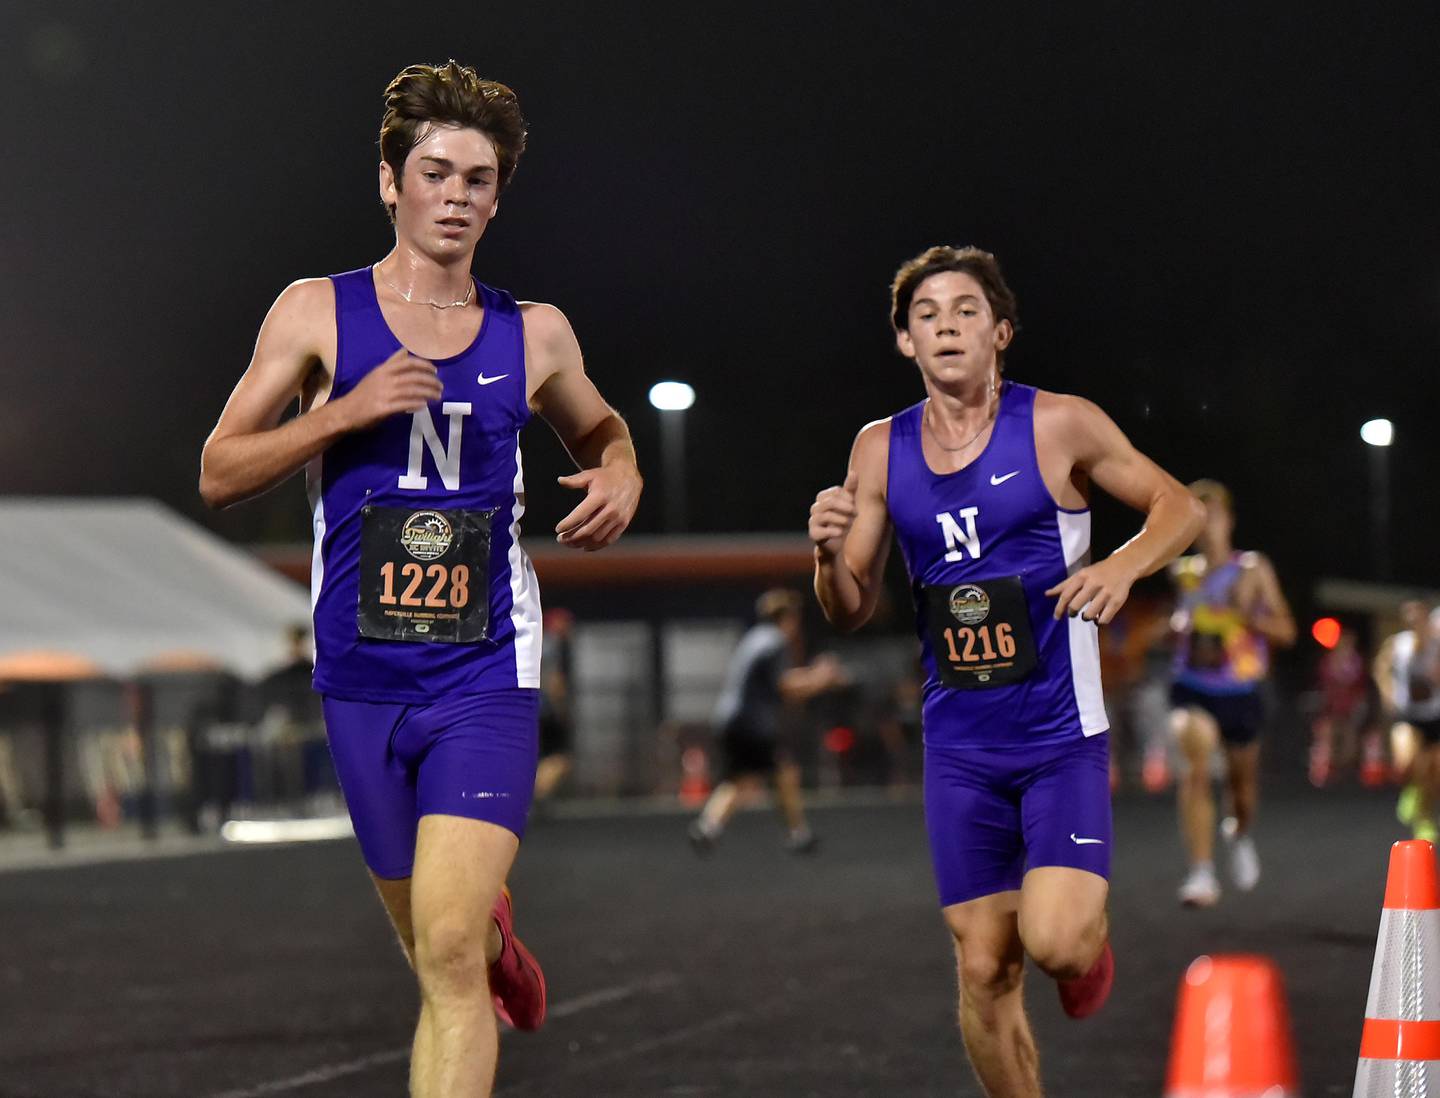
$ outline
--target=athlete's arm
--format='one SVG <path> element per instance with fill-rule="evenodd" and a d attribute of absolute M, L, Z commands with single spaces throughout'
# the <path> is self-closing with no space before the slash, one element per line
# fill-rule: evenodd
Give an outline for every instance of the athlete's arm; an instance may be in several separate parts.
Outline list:
<path fill-rule="evenodd" d="M 1262 635 L 1273 644 L 1287 648 L 1295 643 L 1297 632 L 1295 620 L 1281 588 L 1273 565 L 1262 553 L 1248 554 L 1246 577 L 1248 590 L 1242 593 L 1242 606 L 1248 628 Z"/>
<path fill-rule="evenodd" d="M 528 400 L 533 411 L 548 422 L 581 471 L 558 479 L 562 486 L 584 490 L 587 496 L 555 527 L 559 543 L 575 548 L 595 551 L 614 542 L 628 526 L 637 507 L 643 486 L 629 429 L 616 410 L 606 403 L 585 371 L 579 346 L 567 318 L 551 305 L 522 303 L 528 381 L 532 389 Z"/>
<path fill-rule="evenodd" d="M 848 681 L 842 666 L 834 656 L 827 653 L 818 657 L 810 664 L 786 670 L 780 677 L 779 687 L 782 697 L 788 702 L 795 703 L 804 702 L 815 696 L 844 685 Z"/>
<path fill-rule="evenodd" d="M 814 589 L 827 620 L 842 631 L 853 631 L 869 620 L 878 601 L 892 534 L 885 495 L 887 478 L 890 423 L 886 420 L 869 424 L 856 436 L 844 485 L 823 489 L 811 507 L 808 531 L 815 548 Z"/>
<path fill-rule="evenodd" d="M 276 300 L 262 326 L 250 365 L 234 389 L 203 449 L 199 490 L 207 504 L 220 509 L 260 494 L 286 480 L 345 433 L 370 426 L 393 413 L 415 411 L 442 394 L 435 366 L 400 350 L 371 372 L 346 397 L 320 403 L 282 425 L 278 423 L 287 405 L 297 398 L 334 357 L 334 291 L 329 279 L 308 279 L 292 284 Z"/>
<path fill-rule="evenodd" d="M 1394 656 L 1395 636 L 1391 635 L 1383 642 L 1372 664 L 1372 674 L 1384 708 L 1392 714 L 1395 710 L 1393 660 Z"/>
<path fill-rule="evenodd" d="M 1043 393 L 1036 398 L 1037 439 L 1060 448 L 1060 455 L 1102 490 L 1147 516 L 1141 531 L 1104 560 L 1078 570 L 1045 594 L 1057 597 L 1056 619 L 1067 613 L 1108 624 L 1123 605 L 1134 582 L 1161 569 L 1193 542 L 1203 527 L 1204 506 L 1174 478 L 1137 450 L 1113 421 L 1095 404 L 1077 397 Z"/>

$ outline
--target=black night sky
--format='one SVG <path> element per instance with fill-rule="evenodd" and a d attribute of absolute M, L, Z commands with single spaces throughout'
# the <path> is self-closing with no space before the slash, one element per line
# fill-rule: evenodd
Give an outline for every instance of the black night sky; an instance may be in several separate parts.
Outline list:
<path fill-rule="evenodd" d="M 910 4 L 388 4 L 313 2 L 198 5 L 6 2 L 0 46 L 8 104 L 0 229 L 0 493 L 153 495 L 238 540 L 305 540 L 309 521 L 298 482 L 225 515 L 208 514 L 194 492 L 200 446 L 247 359 L 265 309 L 291 279 L 363 266 L 388 250 L 391 234 L 374 188 L 381 89 L 405 63 L 454 57 L 516 87 L 531 124 L 531 147 L 476 260 L 481 279 L 567 311 L 603 393 L 630 419 L 652 487 L 634 529 L 659 529 L 658 425 L 645 391 L 663 376 L 689 380 L 700 394 L 690 418 L 690 525 L 698 531 L 801 531 L 812 494 L 840 476 L 856 428 L 920 398 L 919 378 L 891 348 L 886 287 L 897 263 L 933 242 L 977 243 L 998 253 L 1020 298 L 1022 331 L 1008 366 L 1011 377 L 1096 399 L 1141 447 L 1183 479 L 1218 476 L 1237 492 L 1240 544 L 1269 550 L 1298 601 L 1318 575 L 1371 576 L 1365 418 L 1394 419 L 1395 579 L 1434 584 L 1433 518 L 1440 509 L 1440 451 L 1431 430 L 1440 400 L 1440 27 L 1432 4 Z M 540 423 L 527 436 L 531 535 L 542 537 L 571 502 L 553 483 L 564 455 Z M 1096 549 L 1111 549 L 1133 525 L 1116 510 L 1101 509 Z"/>

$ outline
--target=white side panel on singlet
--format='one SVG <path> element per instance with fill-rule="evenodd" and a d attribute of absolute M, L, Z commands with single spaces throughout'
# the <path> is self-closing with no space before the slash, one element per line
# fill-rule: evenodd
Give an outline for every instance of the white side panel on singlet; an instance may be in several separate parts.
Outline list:
<path fill-rule="evenodd" d="M 1108 722 L 1103 701 L 1097 624 L 1077 616 L 1068 617 L 1069 656 L 1076 702 L 1084 735 L 1091 736 L 1107 730 Z M 1077 512 L 1057 511 L 1057 520 L 1068 573 L 1072 574 L 1088 558 L 1091 532 L 1091 516 L 1089 511 Z"/>
<path fill-rule="evenodd" d="M 522 688 L 540 688 L 541 616 L 538 582 L 532 563 L 520 544 L 520 520 L 524 513 L 524 484 L 521 452 L 517 434 L 515 454 L 514 503 L 509 531 L 511 541 L 508 555 L 512 598 L 511 618 L 515 633 L 514 639 L 517 685 Z"/>

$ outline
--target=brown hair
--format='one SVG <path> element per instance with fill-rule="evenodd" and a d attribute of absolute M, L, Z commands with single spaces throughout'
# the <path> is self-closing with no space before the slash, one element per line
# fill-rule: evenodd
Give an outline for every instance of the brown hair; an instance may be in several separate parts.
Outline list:
<path fill-rule="evenodd" d="M 960 248 L 938 244 L 903 263 L 897 271 L 891 286 L 891 324 L 896 331 L 908 330 L 908 312 L 917 288 L 928 278 L 938 273 L 956 271 L 969 274 L 979 282 L 997 323 L 1002 320 L 1008 321 L 1014 329 L 1018 329 L 1018 307 L 1016 297 L 1005 281 L 998 262 L 993 254 L 972 246 Z M 1003 358 L 1003 352 L 996 357 Z"/>
<path fill-rule="evenodd" d="M 1221 504 L 1227 512 L 1233 515 L 1234 511 L 1231 493 L 1224 485 L 1215 480 L 1206 478 L 1195 481 L 1187 486 L 1190 492 L 1203 502 L 1207 503 L 1212 501 Z"/>
<path fill-rule="evenodd" d="M 403 69 L 387 86 L 379 143 L 382 158 L 393 170 L 397 190 L 401 188 L 404 163 L 411 151 L 437 123 L 477 129 L 493 143 L 498 161 L 498 190 L 503 190 L 512 177 L 525 146 L 527 128 L 515 94 L 508 86 L 481 78 L 474 69 L 451 60 L 442 66 L 415 64 Z M 387 204 L 392 220 L 395 210 Z"/>
<path fill-rule="evenodd" d="M 804 604 L 802 596 L 794 590 L 778 588 L 766 591 L 756 600 L 756 615 L 758 619 L 775 624 L 788 613 L 802 614 Z"/>

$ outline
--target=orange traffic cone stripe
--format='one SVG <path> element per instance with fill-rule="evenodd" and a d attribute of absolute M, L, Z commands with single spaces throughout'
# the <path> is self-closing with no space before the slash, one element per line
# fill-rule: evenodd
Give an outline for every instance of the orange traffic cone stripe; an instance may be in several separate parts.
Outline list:
<path fill-rule="evenodd" d="M 1410 1021 L 1367 1018 L 1363 1028 L 1360 1057 L 1371 1059 L 1423 1060 L 1440 1060 L 1440 1021 Z"/>

